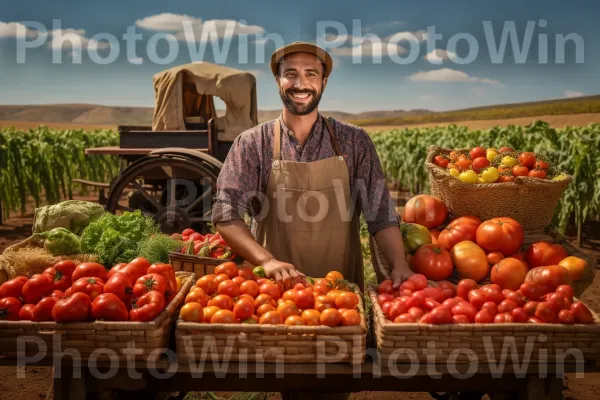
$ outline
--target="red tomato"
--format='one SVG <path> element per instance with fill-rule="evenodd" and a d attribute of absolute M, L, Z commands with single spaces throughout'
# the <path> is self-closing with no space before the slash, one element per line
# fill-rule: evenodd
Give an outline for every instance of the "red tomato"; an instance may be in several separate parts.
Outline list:
<path fill-rule="evenodd" d="M 426 195 L 418 195 L 411 198 L 405 205 L 403 216 L 403 221 L 409 223 L 414 223 L 422 225 L 429 229 L 435 228 L 443 224 L 447 218 L 448 214 L 448 210 L 442 200 L 437 197 Z"/>
<path fill-rule="evenodd" d="M 503 300 L 498 306 L 498 312 L 501 313 L 509 313 L 513 310 L 519 306 L 514 302 L 510 300 Z"/>
<path fill-rule="evenodd" d="M 422 274 L 429 279 L 436 281 L 445 280 L 451 276 L 454 268 L 453 262 L 449 252 L 439 245 L 428 244 L 419 248 L 412 257 L 410 262 L 412 270 L 417 273 Z"/>
<path fill-rule="evenodd" d="M 556 293 L 560 293 L 564 298 L 570 300 L 572 303 L 574 296 L 574 291 L 572 286 L 568 285 L 561 285 L 557 287 L 556 292 Z"/>
<path fill-rule="evenodd" d="M 471 159 L 474 160 L 479 157 L 485 157 L 486 155 L 486 149 L 480 146 L 477 146 L 470 150 L 469 154 Z"/>
<path fill-rule="evenodd" d="M 416 284 L 412 281 L 407 280 L 402 283 L 399 288 L 400 291 L 405 290 L 409 290 L 413 292 L 417 290 Z"/>
<path fill-rule="evenodd" d="M 407 312 L 407 307 L 404 303 L 396 301 L 393 301 L 391 305 L 388 315 L 390 320 L 394 320 L 397 317 Z"/>
<path fill-rule="evenodd" d="M 431 311 L 436 308 L 440 306 L 440 303 L 435 300 L 431 298 L 427 298 L 424 303 L 422 307 L 425 311 Z"/>
<path fill-rule="evenodd" d="M 528 320 L 529 316 L 529 315 L 525 309 L 520 307 L 519 307 L 512 309 L 511 314 L 514 321 L 514 322 L 519 323 L 524 323 Z"/>
<path fill-rule="evenodd" d="M 460 171 L 465 171 L 471 169 L 472 161 L 468 159 L 464 158 L 459 160 L 455 163 L 459 170 Z"/>
<path fill-rule="evenodd" d="M 414 323 L 417 321 L 412 315 L 408 313 L 405 313 L 397 317 L 392 321 L 395 323 Z"/>
<path fill-rule="evenodd" d="M 356 294 L 351 292 L 343 292 L 337 296 L 336 295 L 335 302 L 337 309 L 355 309 L 359 302 L 359 300 Z"/>
<path fill-rule="evenodd" d="M 32 314 L 33 319 L 32 320 L 37 322 L 50 321 L 52 320 L 52 310 L 58 299 L 53 297 L 45 297 L 41 299 L 33 309 Z"/>
<path fill-rule="evenodd" d="M 566 301 L 565 303 L 565 298 L 562 294 L 558 293 L 555 292 L 550 294 L 547 299 L 547 303 L 551 305 L 552 307 L 557 313 L 561 310 L 565 309 Z"/>
<path fill-rule="evenodd" d="M 571 281 L 569 273 L 564 267 L 557 265 L 550 265 L 546 266 L 538 267 L 529 270 L 525 278 L 525 283 L 531 283 L 539 287 L 543 295 L 544 294 L 554 292 L 560 285 L 570 285 Z"/>
<path fill-rule="evenodd" d="M 458 298 L 446 298 L 442 304 L 443 305 L 449 307 L 451 310 L 452 312 L 453 306 L 454 308 L 457 304 L 462 303 Z"/>
<path fill-rule="evenodd" d="M 386 294 L 392 294 L 394 291 L 393 287 L 393 283 L 391 279 L 386 279 L 388 280 L 384 280 L 379 286 L 378 291 L 380 294 L 388 293 Z"/>
<path fill-rule="evenodd" d="M 492 266 L 497 264 L 498 263 L 503 259 L 504 259 L 504 255 L 502 253 L 498 252 L 492 252 L 487 254 L 488 263 Z"/>
<path fill-rule="evenodd" d="M 411 275 L 408 279 L 408 281 L 414 283 L 416 289 L 412 291 L 414 292 L 416 290 L 421 290 L 425 289 L 428 285 L 428 282 L 427 277 L 421 274 L 413 274 L 415 275 Z"/>
<path fill-rule="evenodd" d="M 232 298 L 226 295 L 218 295 L 208 301 L 208 306 L 216 306 L 220 308 L 221 309 L 228 310 L 232 311 L 234 307 L 234 303 Z M 259 307 L 255 301 L 255 305 L 257 308 Z"/>
<path fill-rule="evenodd" d="M 34 274 L 22 287 L 22 295 L 26 303 L 33 304 L 37 304 L 43 297 L 54 289 L 54 284 L 52 279 L 49 275 L 43 274 Z"/>
<path fill-rule="evenodd" d="M 583 279 L 583 278 L 588 267 L 587 261 L 583 259 L 573 256 L 569 256 L 559 262 L 558 265 L 562 266 L 567 269 L 572 280 L 575 281 Z"/>
<path fill-rule="evenodd" d="M 574 324 L 576 319 L 574 314 L 572 311 L 563 309 L 559 311 L 558 317 L 558 321 L 563 324 Z"/>
<path fill-rule="evenodd" d="M 16 321 L 19 320 L 19 315 L 23 305 L 20 300 L 14 297 L 8 297 L 0 299 L 0 320 Z"/>
<path fill-rule="evenodd" d="M 195 286 L 203 289 L 206 294 L 210 295 L 216 292 L 218 287 L 214 280 L 216 275 L 212 274 L 210 275 L 206 275 L 199 278 L 196 282 Z M 258 288 L 257 290 L 257 295 L 258 293 Z"/>
<path fill-rule="evenodd" d="M 404 289 L 399 292 L 399 297 L 406 296 L 410 297 L 412 295 L 413 291 L 406 289 Z"/>
<path fill-rule="evenodd" d="M 377 297 L 378 303 L 380 306 L 385 303 L 394 299 L 394 296 L 388 293 L 382 293 L 384 294 L 379 294 Z"/>
<path fill-rule="evenodd" d="M 389 315 L 389 312 L 393 303 L 392 301 L 387 301 L 389 302 L 385 302 L 381 307 L 383 313 L 387 316 Z"/>
<path fill-rule="evenodd" d="M 581 302 L 577 302 L 572 304 L 571 309 L 574 315 L 575 319 L 577 323 L 585 324 L 589 324 L 594 322 L 593 315 L 587 306 Z"/>
<path fill-rule="evenodd" d="M 449 308 L 444 306 L 439 306 L 432 310 L 430 314 L 431 324 L 448 324 L 452 323 L 452 315 Z"/>
<path fill-rule="evenodd" d="M 512 315 L 509 313 L 498 313 L 494 318 L 494 323 L 510 323 L 514 322 Z"/>
<path fill-rule="evenodd" d="M 193 302 L 198 303 L 203 307 L 207 307 L 209 297 L 206 294 L 201 288 L 195 287 L 186 295 L 184 302 L 185 304 Z"/>
<path fill-rule="evenodd" d="M 233 298 L 237 297 L 240 293 L 240 289 L 238 285 L 234 282 L 231 280 L 227 280 L 222 282 L 218 285 L 218 293 L 222 295 L 226 295 L 232 298 Z"/>
<path fill-rule="evenodd" d="M 484 222 L 478 227 L 476 234 L 476 243 L 488 253 L 498 251 L 507 256 L 515 253 L 520 249 L 523 244 L 524 238 L 524 229 L 516 220 L 506 217 L 492 219 Z"/>
<path fill-rule="evenodd" d="M 482 222 L 479 218 L 472 216 L 463 216 L 465 217 L 460 217 L 452 221 L 445 229 L 441 231 L 438 237 L 438 243 L 447 250 L 450 251 L 454 245 L 462 241 L 468 240 L 471 241 L 475 241 L 477 229 Z"/>
<path fill-rule="evenodd" d="M 246 280 L 255 280 L 255 277 L 253 273 L 253 269 L 250 267 L 238 267 L 238 276 L 242 277 Z"/>
<path fill-rule="evenodd" d="M 309 289 L 305 289 L 301 290 L 297 290 L 295 298 L 295 303 L 298 308 L 302 310 L 311 309 L 314 307 L 314 296 Z"/>
<path fill-rule="evenodd" d="M 536 310 L 535 316 L 544 322 L 548 323 L 552 323 L 556 322 L 557 317 L 557 313 L 552 305 L 546 302 L 544 302 L 539 304 Z"/>
<path fill-rule="evenodd" d="M 22 289 L 25 284 L 28 280 L 28 278 L 24 276 L 20 276 L 13 279 L 7 281 L 0 285 L 0 298 L 11 297 L 18 298 L 22 296 Z"/>
<path fill-rule="evenodd" d="M 167 285 L 166 281 L 163 276 L 155 273 L 151 273 L 142 276 L 138 279 L 134 285 L 133 290 L 135 297 L 142 297 L 146 293 L 154 290 L 160 292 L 164 296 L 166 289 Z"/>
<path fill-rule="evenodd" d="M 473 322 L 475 321 L 475 317 L 477 313 L 477 309 L 472 305 L 470 303 L 462 302 L 453 307 L 451 311 L 454 316 L 458 316 L 461 315 L 467 317 L 468 321 L 472 323 Z"/>
<path fill-rule="evenodd" d="M 24 305 L 23 305 L 19 312 L 18 316 L 18 320 L 22 320 L 33 321 L 33 310 L 36 306 L 32 304 L 26 304 Z M 2 309 L 0 308 L 0 320 L 2 320 L 3 319 L 2 314 Z M 5 299 L 0 300 L 0 307 L 1 307 L 2 302 Z M 20 302 L 19 300 L 19 304 L 21 304 Z"/>
<path fill-rule="evenodd" d="M 515 178 L 513 176 L 501 175 L 500 175 L 497 181 L 499 183 L 510 182 L 514 182 Z M 509 173 L 510 175 L 510 172 Z"/>
<path fill-rule="evenodd" d="M 542 169 L 534 169 L 529 171 L 528 176 L 534 178 L 541 179 L 545 179 L 547 178 L 547 174 L 546 170 Z"/>
<path fill-rule="evenodd" d="M 505 295 L 505 298 L 512 301 L 516 303 L 518 307 L 520 307 L 524 306 L 526 302 L 520 292 L 515 292 L 511 291 Z"/>
<path fill-rule="evenodd" d="M 524 309 L 527 313 L 530 316 L 534 316 L 540 303 L 536 301 L 530 301 L 525 304 Z"/>
<path fill-rule="evenodd" d="M 89 296 L 92 301 L 101 294 L 103 293 L 104 283 L 101 279 L 93 277 L 86 277 L 76 280 L 71 287 L 71 293 L 75 293 L 80 292 L 85 293 Z"/>
<path fill-rule="evenodd" d="M 77 292 L 66 298 L 57 300 L 52 310 L 52 319 L 57 322 L 83 322 L 88 320 L 90 316 L 91 298 L 86 294 L 82 292 Z"/>
<path fill-rule="evenodd" d="M 539 301 L 542 295 L 544 294 L 540 288 L 536 285 L 532 283 L 525 282 L 525 283 L 521 285 L 519 291 L 523 296 L 525 299 L 535 301 Z"/>
<path fill-rule="evenodd" d="M 528 168 L 533 168 L 536 162 L 536 158 L 534 153 L 530 152 L 523 152 L 519 155 L 518 159 L 521 165 Z"/>
<path fill-rule="evenodd" d="M 445 298 L 444 297 L 442 289 L 438 287 L 428 287 L 424 289 L 423 290 L 424 295 L 425 293 L 426 298 L 430 298 L 435 300 L 435 301 L 439 303 L 443 302 Z"/>
<path fill-rule="evenodd" d="M 471 323 L 471 322 L 467 316 L 459 314 L 460 315 L 453 315 L 452 318 L 452 323 L 455 324 L 464 324 Z"/>
<path fill-rule="evenodd" d="M 507 146 L 504 146 L 499 148 L 498 153 L 502 154 L 503 153 L 512 153 L 516 151 L 512 148 Z"/>
<path fill-rule="evenodd" d="M 494 317 L 498 312 L 498 306 L 496 303 L 489 301 L 487 301 L 482 305 L 481 310 L 488 310 Z"/>
<path fill-rule="evenodd" d="M 250 317 L 254 314 L 254 304 L 249 300 L 244 298 L 237 301 L 234 306 L 233 311 L 235 318 L 239 321 L 246 319 Z"/>
<path fill-rule="evenodd" d="M 415 321 L 418 321 L 425 313 L 421 308 L 417 307 L 413 307 L 409 309 L 408 308 L 408 313 L 412 316 Z"/>
<path fill-rule="evenodd" d="M 132 321 L 146 322 L 154 320 L 166 306 L 166 302 L 163 294 L 155 290 L 151 290 L 136 300 L 134 307 L 129 313 Z"/>
<path fill-rule="evenodd" d="M 484 156 L 476 158 L 472 161 L 472 166 L 475 172 L 479 174 L 480 172 L 486 168 L 491 164 L 489 160 Z"/>
<path fill-rule="evenodd" d="M 546 169 L 546 170 L 550 168 L 550 164 L 547 162 L 543 160 L 540 160 L 538 159 L 535 164 L 535 167 L 541 169 Z"/>
<path fill-rule="evenodd" d="M 175 273 L 172 266 L 168 264 L 161 263 L 157 263 L 151 265 L 147 270 L 147 274 L 155 273 L 162 276 L 165 280 L 166 284 L 165 295 L 165 300 L 168 304 L 172 299 L 178 292 L 178 287 L 176 279 Z"/>
<path fill-rule="evenodd" d="M 475 317 L 475 323 L 493 323 L 494 321 L 494 316 L 489 310 L 485 309 L 478 312 Z"/>
<path fill-rule="evenodd" d="M 425 294 L 421 291 L 418 291 L 414 293 L 413 294 L 407 302 L 406 305 L 407 308 L 418 307 L 420 307 L 424 305 L 426 298 Z"/>
<path fill-rule="evenodd" d="M 150 266 L 150 262 L 146 259 L 142 257 L 138 257 L 128 263 L 128 265 L 120 271 L 127 275 L 132 283 L 136 282 L 141 276 L 146 275 L 148 270 Z"/>
<path fill-rule="evenodd" d="M 226 262 L 221 264 L 216 267 L 215 268 L 214 272 L 216 275 L 225 274 L 230 278 L 228 279 L 232 279 L 237 276 L 238 276 L 239 271 L 237 265 L 233 262 Z"/>
<path fill-rule="evenodd" d="M 121 299 L 112 293 L 105 293 L 98 296 L 93 300 L 91 313 L 92 317 L 98 320 L 115 321 L 125 321 L 129 320 L 129 311 Z"/>
<path fill-rule="evenodd" d="M 71 281 L 75 282 L 80 279 L 86 277 L 95 277 L 100 279 L 105 283 L 107 279 L 107 272 L 106 268 L 102 265 L 94 262 L 86 262 L 78 265 L 75 269 L 72 274 Z"/>
<path fill-rule="evenodd" d="M 431 313 L 426 313 L 420 318 L 418 322 L 422 324 L 431 324 Z"/>
<path fill-rule="evenodd" d="M 252 298 L 256 298 L 259 294 L 260 292 L 258 284 L 255 281 L 251 280 L 245 280 L 240 286 L 240 293 L 243 294 L 247 294 L 251 296 Z"/>
<path fill-rule="evenodd" d="M 281 297 L 281 293 L 279 287 L 272 283 L 266 282 L 261 285 L 259 289 L 261 294 L 268 294 L 272 298 L 276 300 L 280 298 Z"/>
<path fill-rule="evenodd" d="M 104 293 L 111 293 L 116 295 L 123 303 L 129 307 L 134 297 L 133 292 L 133 286 L 129 279 L 127 275 L 121 272 L 113 274 L 104 285 L 103 290 Z"/>
<path fill-rule="evenodd" d="M 110 268 L 110 269 L 107 274 L 108 279 L 109 278 L 113 275 L 118 272 L 121 272 L 122 274 L 123 270 L 129 265 L 126 263 L 119 263 Z"/>
<path fill-rule="evenodd" d="M 503 289 L 509 289 L 514 291 L 518 290 L 523 283 L 527 274 L 528 270 L 525 264 L 514 258 L 509 257 L 503 259 L 492 267 L 491 274 L 491 280 L 494 284 L 498 284 Z"/>
<path fill-rule="evenodd" d="M 486 287 L 486 288 L 482 290 L 486 299 L 486 301 L 491 301 L 497 304 L 500 304 L 505 299 L 503 295 L 502 294 L 501 290 L 491 287 Z"/>
<path fill-rule="evenodd" d="M 529 323 L 543 323 L 545 322 L 540 319 L 534 316 L 532 317 L 528 317 L 530 318 L 526 321 Z"/>
<path fill-rule="evenodd" d="M 479 310 L 487 300 L 485 295 L 484 292 L 478 289 L 476 289 L 469 292 L 469 303 L 474 307 Z"/>
<path fill-rule="evenodd" d="M 63 273 L 64 272 L 59 271 L 54 267 L 49 267 L 43 271 L 43 273 L 50 276 L 53 281 L 54 286 L 54 290 L 58 290 L 63 291 L 67 289 L 71 286 L 71 278 Z"/>
<path fill-rule="evenodd" d="M 518 165 L 514 165 L 516 166 L 513 166 L 511 171 L 513 175 L 513 176 L 517 177 L 518 176 L 528 176 L 529 172 L 529 169 L 526 167 Z"/>
<path fill-rule="evenodd" d="M 446 169 L 450 161 L 446 156 L 440 155 L 436 155 L 434 158 L 434 164 L 441 168 Z"/>
<path fill-rule="evenodd" d="M 534 268 L 540 266 L 556 265 L 565 258 L 569 256 L 564 247 L 559 244 L 554 244 L 544 241 L 534 243 L 528 248 L 525 256 L 527 261 L 531 268 Z"/>
<path fill-rule="evenodd" d="M 478 286 L 477 282 L 471 279 L 463 279 L 458 283 L 457 288 L 457 296 L 465 300 L 469 300 L 469 299 L 468 295 L 470 291 L 478 288 Z"/>

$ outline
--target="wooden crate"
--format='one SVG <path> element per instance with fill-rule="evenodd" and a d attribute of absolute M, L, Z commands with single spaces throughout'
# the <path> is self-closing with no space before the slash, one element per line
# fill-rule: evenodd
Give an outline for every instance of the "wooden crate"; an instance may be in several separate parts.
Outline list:
<path fill-rule="evenodd" d="M 112 359 L 127 360 L 127 353 L 122 352 L 131 344 L 137 349 L 133 356 L 137 359 L 155 359 L 161 356 L 162 350 L 168 348 L 171 330 L 178 315 L 178 309 L 183 304 L 185 297 L 195 282 L 195 274 L 187 272 L 176 272 L 177 276 L 185 280 L 180 291 L 154 320 L 149 322 L 113 321 L 103 321 L 68 323 L 20 321 L 0 321 L 0 355 L 7 357 L 18 357 L 19 338 L 25 355 L 34 356 L 46 346 L 47 350 L 44 358 L 52 358 L 55 353 L 63 353 L 68 349 L 74 350 L 74 354 L 86 359 L 91 355 L 100 359 Z"/>
<path fill-rule="evenodd" d="M 367 322 L 362 295 L 358 291 L 359 301 L 360 325 L 331 327 L 321 326 L 300 326 L 241 324 L 213 324 L 186 322 L 179 318 L 176 322 L 175 335 L 177 356 L 179 360 L 210 361 L 240 361 L 274 363 L 344 363 L 359 364 L 365 361 L 366 354 Z"/>
<path fill-rule="evenodd" d="M 597 314 L 593 313 L 596 323 L 587 325 L 581 324 L 568 325 L 554 324 L 514 323 L 500 324 L 458 324 L 436 325 L 417 323 L 394 323 L 386 318 L 377 301 L 377 284 L 367 289 L 373 305 L 373 329 L 376 346 L 384 363 L 393 362 L 403 363 L 416 361 L 420 362 L 441 364 L 452 363 L 493 363 L 497 366 L 504 357 L 506 364 L 522 365 L 525 357 L 529 356 L 529 361 L 537 363 L 545 358 L 551 363 L 573 363 L 579 361 L 598 363 L 600 359 L 600 319 Z M 519 360 L 512 358 L 512 352 Z M 581 355 L 579 360 L 573 354 Z"/>
<path fill-rule="evenodd" d="M 198 278 L 202 276 L 214 273 L 215 267 L 231 260 L 225 259 L 221 259 L 206 257 L 201 257 L 194 255 L 188 255 L 178 252 L 172 251 L 169 255 L 170 264 L 172 265 L 175 271 L 193 272 L 196 276 Z"/>

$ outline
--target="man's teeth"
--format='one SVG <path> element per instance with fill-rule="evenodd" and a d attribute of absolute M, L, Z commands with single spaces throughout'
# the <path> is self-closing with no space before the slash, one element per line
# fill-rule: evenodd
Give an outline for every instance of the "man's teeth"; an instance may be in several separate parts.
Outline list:
<path fill-rule="evenodd" d="M 302 99 L 309 97 L 308 96 L 310 95 L 307 93 L 295 93 L 291 95 L 295 98 Z"/>

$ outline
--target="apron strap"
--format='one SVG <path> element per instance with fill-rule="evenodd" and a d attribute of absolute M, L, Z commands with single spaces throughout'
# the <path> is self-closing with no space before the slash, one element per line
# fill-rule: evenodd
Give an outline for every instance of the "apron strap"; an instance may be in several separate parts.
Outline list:
<path fill-rule="evenodd" d="M 336 137 L 336 132 L 328 117 L 323 116 L 324 121 L 330 136 L 332 144 L 332 146 L 337 156 L 342 156 L 341 152 L 339 149 L 338 143 Z"/>

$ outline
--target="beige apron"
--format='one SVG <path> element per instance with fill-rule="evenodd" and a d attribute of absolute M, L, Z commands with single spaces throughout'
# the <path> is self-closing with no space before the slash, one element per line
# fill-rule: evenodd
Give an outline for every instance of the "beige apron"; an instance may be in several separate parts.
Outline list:
<path fill-rule="evenodd" d="M 364 279 L 362 255 L 360 240 L 360 210 L 351 205 L 350 185 L 348 168 L 339 148 L 334 130 L 329 120 L 323 116 L 336 156 L 312 162 L 295 162 L 281 159 L 281 132 L 280 119 L 275 120 L 272 168 L 265 195 L 268 202 L 263 202 L 263 207 L 268 207 L 266 214 L 257 224 L 256 239 L 277 259 L 294 265 L 296 269 L 311 277 L 324 277 L 328 271 L 336 270 L 342 273 L 346 279 L 357 284 L 364 291 Z"/>

